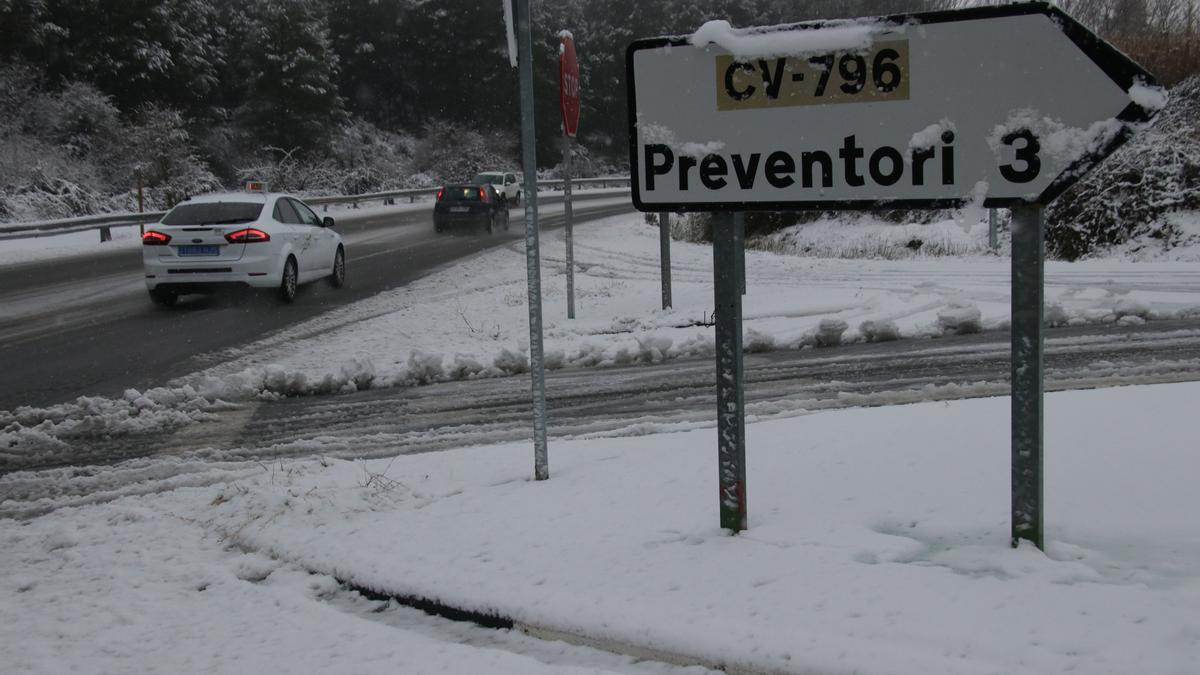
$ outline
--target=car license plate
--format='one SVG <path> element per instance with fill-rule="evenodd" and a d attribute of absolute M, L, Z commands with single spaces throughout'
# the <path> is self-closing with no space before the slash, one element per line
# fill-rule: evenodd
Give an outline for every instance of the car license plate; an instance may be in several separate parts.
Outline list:
<path fill-rule="evenodd" d="M 470 208 L 466 206 L 459 206 L 455 207 L 451 207 L 449 211 L 456 213 L 465 213 L 469 212 Z"/>
<path fill-rule="evenodd" d="M 220 254 L 220 247 L 216 245 L 180 245 L 177 250 L 178 256 L 216 256 Z"/>

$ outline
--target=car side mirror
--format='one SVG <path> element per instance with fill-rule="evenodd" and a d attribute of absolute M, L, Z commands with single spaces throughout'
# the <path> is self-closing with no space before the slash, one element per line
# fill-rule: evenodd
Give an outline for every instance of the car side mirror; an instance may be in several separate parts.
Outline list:
<path fill-rule="evenodd" d="M 322 226 L 326 228 L 331 228 L 335 227 L 335 222 L 333 218 L 326 215 L 322 220 Z"/>

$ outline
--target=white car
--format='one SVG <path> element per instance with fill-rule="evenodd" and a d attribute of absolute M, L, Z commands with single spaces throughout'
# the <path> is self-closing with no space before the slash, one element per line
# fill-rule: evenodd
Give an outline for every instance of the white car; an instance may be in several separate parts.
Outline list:
<path fill-rule="evenodd" d="M 518 205 L 520 204 L 521 195 L 520 184 L 515 174 L 510 172 L 483 172 L 476 175 L 471 182 L 475 185 L 485 185 L 490 184 L 504 201 Z"/>
<path fill-rule="evenodd" d="M 299 285 L 323 278 L 336 288 L 345 284 L 345 249 L 331 217 L 321 218 L 299 199 L 282 194 L 251 190 L 246 192 L 213 194 L 195 197 L 176 205 L 156 224 L 149 226 L 142 239 L 145 280 L 151 299 L 158 305 L 173 306 L 180 295 L 210 292 L 226 286 L 246 286 L 258 288 L 277 288 L 283 302 L 294 302 Z"/>

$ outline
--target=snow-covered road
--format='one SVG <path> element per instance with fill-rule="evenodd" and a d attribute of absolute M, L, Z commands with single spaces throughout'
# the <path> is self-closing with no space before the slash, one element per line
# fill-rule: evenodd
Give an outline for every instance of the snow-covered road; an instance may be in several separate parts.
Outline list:
<path fill-rule="evenodd" d="M 348 459 L 391 456 L 531 438 L 528 379 L 515 376 L 435 383 L 424 386 L 375 389 L 356 393 L 259 400 L 208 410 L 200 423 L 172 425 L 163 431 L 122 432 L 118 427 L 101 434 L 88 427 L 50 437 L 26 436 L 21 457 L 12 455 L 0 478 L 0 516 L 26 516 L 62 506 L 96 502 L 147 489 L 148 481 L 167 479 L 160 488 L 204 484 L 244 459 L 259 462 L 316 455 Z M 751 421 L 808 414 L 823 410 L 1008 394 L 1009 347 L 1006 333 L 1000 331 L 938 339 L 862 344 L 824 350 L 778 351 L 746 355 L 746 409 Z M 714 423 L 713 361 L 707 358 L 688 358 L 661 363 L 554 371 L 547 379 L 551 439 L 614 437 L 712 427 Z M 1200 380 L 1200 321 L 1175 320 L 1121 328 L 1086 326 L 1051 329 L 1047 341 L 1047 390 Z"/>

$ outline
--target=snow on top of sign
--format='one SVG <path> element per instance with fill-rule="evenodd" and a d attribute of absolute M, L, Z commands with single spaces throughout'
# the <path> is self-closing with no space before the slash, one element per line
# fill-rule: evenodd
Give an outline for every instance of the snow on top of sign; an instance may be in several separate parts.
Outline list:
<path fill-rule="evenodd" d="M 556 36 L 563 40 L 569 39 L 573 40 L 573 36 L 570 31 L 565 29 L 558 32 Z M 565 53 L 565 44 L 560 41 L 559 48 L 559 54 L 561 55 Z"/>
<path fill-rule="evenodd" d="M 713 45 L 723 48 L 738 58 L 767 58 L 779 56 L 836 51 L 855 51 L 869 49 L 876 34 L 895 27 L 873 20 L 855 20 L 823 22 L 818 26 L 802 26 L 791 30 L 735 29 L 725 20 L 711 20 L 702 25 L 688 40 L 698 48 Z"/>
<path fill-rule="evenodd" d="M 1144 81 L 1139 79 L 1128 91 L 1128 94 L 1134 103 L 1151 112 L 1155 112 L 1164 109 L 1168 101 L 1168 94 L 1165 88 L 1158 86 L 1146 84 Z"/>
<path fill-rule="evenodd" d="M 650 144 L 661 144 L 666 145 L 672 149 L 676 155 L 692 157 L 699 159 L 711 154 L 719 152 L 725 147 L 725 143 L 721 141 L 715 141 L 696 142 L 690 141 L 684 142 L 677 139 L 673 130 L 663 125 L 654 123 L 639 122 L 638 126 L 643 142 Z"/>
<path fill-rule="evenodd" d="M 517 55 L 518 51 L 515 30 L 512 3 L 505 0 L 502 2 L 504 9 L 504 17 L 506 28 L 507 46 L 510 66 L 514 68 L 518 67 Z"/>
<path fill-rule="evenodd" d="M 998 153 L 1007 146 L 1002 141 L 1003 137 L 1010 132 L 1027 129 L 1035 135 L 1040 146 L 1038 154 L 1043 161 L 1051 160 L 1065 166 L 1089 154 L 1098 152 L 1116 138 L 1125 128 L 1125 123 L 1115 118 L 1099 121 L 1086 128 L 1068 127 L 1059 121 L 1042 115 L 1035 110 L 1025 108 L 1012 111 L 1005 123 L 996 126 L 988 139 L 989 146 Z"/>
<path fill-rule="evenodd" d="M 934 147 L 943 141 L 942 137 L 947 131 L 952 133 L 956 131 L 955 123 L 944 117 L 942 120 L 923 129 L 913 134 L 908 144 L 909 154 L 909 161 L 913 150 L 922 150 Z"/>

